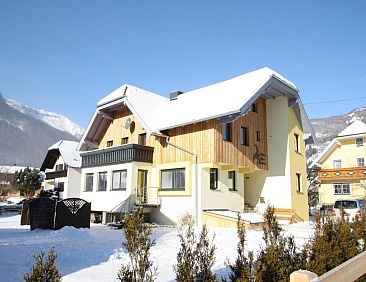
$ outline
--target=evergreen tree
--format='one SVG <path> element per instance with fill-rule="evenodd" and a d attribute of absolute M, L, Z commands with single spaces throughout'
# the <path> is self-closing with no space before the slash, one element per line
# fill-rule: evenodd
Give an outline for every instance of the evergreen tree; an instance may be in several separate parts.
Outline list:
<path fill-rule="evenodd" d="M 127 251 L 131 262 L 126 265 L 122 265 L 116 277 L 121 281 L 126 282 L 149 282 L 156 281 L 157 273 L 157 267 L 153 267 L 153 263 L 150 259 L 150 253 L 151 247 L 155 245 L 155 240 L 150 240 L 149 238 L 152 232 L 151 227 L 143 223 L 143 212 L 142 208 L 138 208 L 133 214 L 126 216 L 125 221 L 124 232 L 126 241 L 121 244 Z"/>
<path fill-rule="evenodd" d="M 32 266 L 30 273 L 26 273 L 24 276 L 24 280 L 27 282 L 61 282 L 61 276 L 58 270 L 57 266 L 55 262 L 57 255 L 53 247 L 49 252 L 47 257 L 45 257 L 45 253 L 42 251 L 38 254 L 32 255 L 36 261 L 35 265 Z"/>
<path fill-rule="evenodd" d="M 263 239 L 265 243 L 265 247 L 260 252 L 255 263 L 254 271 L 255 275 L 255 281 L 287 281 L 291 273 L 301 268 L 304 263 L 302 260 L 303 258 L 303 252 L 298 252 L 294 241 L 293 237 L 284 237 L 281 235 L 282 229 L 279 224 L 274 215 L 274 208 L 269 206 L 264 215 L 265 224 L 263 228 Z"/>
<path fill-rule="evenodd" d="M 237 229 L 237 234 L 239 240 L 237 246 L 237 257 L 234 264 L 232 266 L 228 260 L 226 264 L 229 266 L 231 273 L 230 271 L 229 277 L 230 281 L 237 282 L 242 282 L 251 281 L 252 279 L 253 257 L 253 253 L 251 252 L 248 253 L 249 258 L 246 257 L 245 252 L 245 236 L 246 232 L 245 229 L 245 225 L 238 212 Z M 223 281 L 227 281 L 224 278 Z"/>

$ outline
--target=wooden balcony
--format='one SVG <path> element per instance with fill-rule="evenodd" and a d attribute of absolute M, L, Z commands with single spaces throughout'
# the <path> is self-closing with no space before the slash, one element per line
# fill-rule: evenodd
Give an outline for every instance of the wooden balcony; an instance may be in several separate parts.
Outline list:
<path fill-rule="evenodd" d="M 46 180 L 54 179 L 56 178 L 67 177 L 67 170 L 60 170 L 62 171 L 47 172 L 46 175 Z"/>
<path fill-rule="evenodd" d="M 146 146 L 134 144 L 127 144 L 123 145 L 89 151 L 81 153 L 82 161 L 82 168 L 108 165 L 122 163 L 126 163 L 134 161 L 140 162 L 153 163 L 153 152 L 154 148 Z"/>
<path fill-rule="evenodd" d="M 318 179 L 322 181 L 327 180 L 357 180 L 366 179 L 366 167 L 352 167 L 350 168 L 346 168 L 326 169 L 322 169 L 318 171 Z"/>

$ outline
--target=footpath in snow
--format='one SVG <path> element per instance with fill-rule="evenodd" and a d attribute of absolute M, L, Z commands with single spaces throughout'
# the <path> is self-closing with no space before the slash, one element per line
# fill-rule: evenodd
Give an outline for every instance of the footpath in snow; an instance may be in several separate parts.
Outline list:
<path fill-rule="evenodd" d="M 124 238 L 122 230 L 117 230 L 101 225 L 92 225 L 90 229 L 76 229 L 72 227 L 66 227 L 56 231 L 52 230 L 30 230 L 29 226 L 20 226 L 20 216 L 13 213 L 3 213 L 0 217 L 0 281 L 5 282 L 22 281 L 23 274 L 29 270 L 34 261 L 32 255 L 43 250 L 47 252 L 53 245 L 58 255 L 56 262 L 64 282 L 93 282 L 116 281 L 117 273 L 122 263 L 126 263 L 128 259 L 127 253 L 122 249 L 121 245 Z M 175 281 L 175 275 L 173 271 L 173 266 L 176 262 L 176 256 L 179 249 L 178 227 L 154 227 L 152 237 L 157 243 L 152 249 L 151 258 L 158 267 L 158 281 Z M 220 276 L 226 276 L 228 272 L 225 262 L 228 258 L 232 263 L 236 257 L 237 234 L 236 229 L 210 228 L 210 236 L 215 235 L 214 243 L 216 247 L 216 261 L 214 267 L 215 272 Z M 301 245 L 313 235 L 313 227 L 311 223 L 306 222 L 284 226 L 285 233 L 293 235 L 297 244 Z M 247 230 L 247 250 L 258 252 L 262 243 L 262 230 Z"/>

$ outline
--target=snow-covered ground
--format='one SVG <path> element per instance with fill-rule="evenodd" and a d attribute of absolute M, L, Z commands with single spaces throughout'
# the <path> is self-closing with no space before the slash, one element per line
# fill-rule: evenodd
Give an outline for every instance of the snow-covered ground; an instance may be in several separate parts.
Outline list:
<path fill-rule="evenodd" d="M 123 231 L 112 229 L 106 226 L 98 225 L 92 225 L 90 229 L 76 229 L 69 226 L 57 231 L 49 230 L 38 230 L 30 231 L 29 226 L 19 226 L 20 215 L 12 213 L 3 213 L 0 217 L 0 282 L 21 281 L 23 274 L 29 270 L 34 261 L 32 255 L 43 249 L 46 253 L 53 245 L 58 255 L 56 262 L 65 282 L 74 281 L 80 282 L 103 281 L 116 281 L 116 275 L 122 263 L 127 262 L 128 254 L 121 248 L 121 244 L 124 239 Z M 152 249 L 151 258 L 158 267 L 159 274 L 158 281 L 174 281 L 175 275 L 173 271 L 173 266 L 176 262 L 176 255 L 179 249 L 178 228 L 172 227 L 155 227 L 152 236 L 156 241 L 156 245 Z M 225 264 L 226 260 L 234 261 L 236 254 L 237 235 L 235 229 L 212 228 L 210 232 L 211 236 L 215 234 L 214 242 L 217 248 L 214 269 L 219 276 L 227 276 L 228 270 Z M 284 226 L 285 232 L 294 236 L 297 244 L 301 245 L 311 237 L 313 233 L 312 223 L 306 222 Z M 262 230 L 247 230 L 247 250 L 259 251 L 262 243 Z"/>

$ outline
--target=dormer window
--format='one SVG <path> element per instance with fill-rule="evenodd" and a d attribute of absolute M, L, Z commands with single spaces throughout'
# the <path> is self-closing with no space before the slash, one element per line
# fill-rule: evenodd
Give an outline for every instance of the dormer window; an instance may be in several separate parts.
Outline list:
<path fill-rule="evenodd" d="M 356 138 L 356 146 L 359 147 L 363 146 L 363 138 Z"/>

